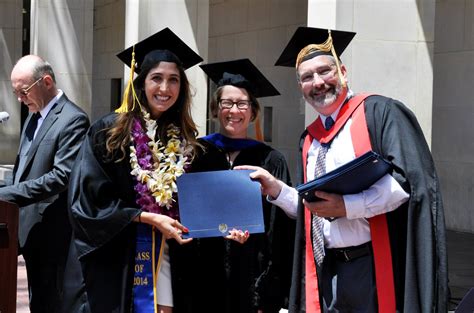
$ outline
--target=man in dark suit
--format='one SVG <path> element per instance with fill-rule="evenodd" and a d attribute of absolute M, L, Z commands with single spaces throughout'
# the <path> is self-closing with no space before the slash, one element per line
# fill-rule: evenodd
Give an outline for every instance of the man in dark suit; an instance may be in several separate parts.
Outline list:
<path fill-rule="evenodd" d="M 62 280 L 71 234 L 71 230 L 67 215 L 67 191 L 71 169 L 89 124 L 87 114 L 68 99 L 64 93 L 56 87 L 55 75 L 49 63 L 36 55 L 29 55 L 21 58 L 14 67 L 11 74 L 12 87 L 17 98 L 27 106 L 30 112 L 22 131 L 19 150 L 13 171 L 13 184 L 0 188 L 0 199 L 16 203 L 20 207 L 19 230 L 19 252 L 25 259 L 28 281 L 31 313 L 54 312 L 62 294 Z"/>

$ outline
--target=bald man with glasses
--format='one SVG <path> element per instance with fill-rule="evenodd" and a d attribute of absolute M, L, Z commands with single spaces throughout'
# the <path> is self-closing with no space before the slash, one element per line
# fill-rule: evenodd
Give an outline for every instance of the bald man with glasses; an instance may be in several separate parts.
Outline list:
<path fill-rule="evenodd" d="M 67 98 L 63 91 L 57 88 L 55 76 L 50 64 L 38 56 L 28 55 L 21 58 L 14 67 L 11 74 L 11 80 L 13 91 L 18 100 L 28 107 L 29 113 L 21 134 L 20 145 L 13 172 L 13 184 L 0 188 L 0 199 L 15 203 L 20 207 L 19 234 L 19 252 L 25 260 L 28 282 L 30 307 L 31 313 L 55 312 L 62 293 L 62 280 L 71 234 L 71 230 L 67 215 L 67 191 L 71 169 L 83 138 L 89 126 L 89 121 L 86 113 Z"/>

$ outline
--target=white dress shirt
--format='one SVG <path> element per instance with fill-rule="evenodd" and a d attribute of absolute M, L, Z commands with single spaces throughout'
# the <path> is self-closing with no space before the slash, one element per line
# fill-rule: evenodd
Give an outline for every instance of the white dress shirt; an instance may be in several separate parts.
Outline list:
<path fill-rule="evenodd" d="M 41 117 L 38 119 L 37 124 L 37 125 L 33 138 L 35 138 L 44 120 L 59 98 L 63 95 L 63 91 L 59 89 L 58 90 L 58 94 L 52 99 L 48 103 L 43 109 L 39 111 Z"/>
<path fill-rule="evenodd" d="M 344 202 L 347 216 L 339 218 L 333 221 L 324 220 L 324 232 L 325 246 L 328 248 L 340 248 L 360 245 L 371 240 L 370 235 L 370 228 L 367 219 L 374 216 L 392 211 L 408 200 L 409 196 L 395 179 L 391 175 L 387 174 L 366 190 L 356 194 L 343 195 Z M 326 172 L 333 170 L 355 158 L 354 150 L 350 131 L 350 127 L 353 119 L 349 119 L 337 135 L 332 141 L 329 149 L 326 155 Z M 284 185 L 277 199 L 270 201 L 274 204 L 282 208 L 288 216 L 295 218 L 298 204 L 301 200 L 298 196 L 296 189 Z M 307 181 L 313 180 L 317 153 L 320 144 L 315 138 L 309 149 L 307 159 L 306 169 Z M 334 120 L 336 119 L 339 109 L 331 115 Z M 326 117 L 321 115 L 323 126 L 325 121 Z"/>

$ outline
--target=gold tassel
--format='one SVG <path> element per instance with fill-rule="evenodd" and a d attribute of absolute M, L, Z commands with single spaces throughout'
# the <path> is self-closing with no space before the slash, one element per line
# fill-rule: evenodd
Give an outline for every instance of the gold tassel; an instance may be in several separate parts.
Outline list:
<path fill-rule="evenodd" d="M 328 30 L 328 39 L 324 43 L 320 44 L 312 44 L 308 45 L 301 50 L 298 55 L 295 66 L 296 70 L 302 62 L 305 57 L 310 54 L 317 51 L 330 52 L 335 59 L 337 69 L 338 73 L 338 76 L 343 87 L 346 87 L 346 83 L 343 77 L 340 65 L 338 56 L 336 54 L 333 43 L 331 32 L 331 30 Z"/>
<path fill-rule="evenodd" d="M 128 101 L 130 92 L 132 92 L 133 97 L 132 98 L 132 106 L 131 111 L 133 111 L 135 107 L 135 101 L 137 102 L 140 107 L 141 107 L 141 105 L 138 99 L 135 91 L 134 88 L 133 82 L 134 78 L 134 74 L 136 66 L 135 55 L 135 46 L 133 46 L 132 52 L 131 69 L 128 83 L 125 89 L 123 97 L 122 102 L 119 108 L 114 111 L 117 113 L 125 113 L 129 112 L 128 105 Z"/>

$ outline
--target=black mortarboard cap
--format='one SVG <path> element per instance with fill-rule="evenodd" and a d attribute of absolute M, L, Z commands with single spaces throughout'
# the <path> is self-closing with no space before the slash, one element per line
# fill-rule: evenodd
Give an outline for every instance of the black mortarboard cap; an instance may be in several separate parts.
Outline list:
<path fill-rule="evenodd" d="M 311 44 L 323 44 L 328 38 L 328 29 L 315 28 L 309 27 L 299 27 L 295 32 L 275 64 L 277 66 L 282 66 L 295 67 L 298 54 L 303 48 Z M 337 56 L 340 57 L 343 52 L 352 40 L 356 33 L 354 32 L 335 30 L 331 30 L 331 34 L 333 43 L 333 46 Z M 330 55 L 331 51 L 322 53 Z"/>
<path fill-rule="evenodd" d="M 213 82 L 219 86 L 230 85 L 247 89 L 250 92 L 257 98 L 262 97 L 281 95 L 278 91 L 270 82 L 249 59 L 239 59 L 230 61 L 212 63 L 201 65 L 200 66 Z"/>
<path fill-rule="evenodd" d="M 117 57 L 128 66 L 131 66 L 132 55 L 133 47 L 135 52 L 135 58 L 137 65 L 134 70 L 138 73 L 140 72 L 140 67 L 146 55 L 150 52 L 156 50 L 165 50 L 162 53 L 163 61 L 169 61 L 171 56 L 165 52 L 168 51 L 172 52 L 179 60 L 184 68 L 187 69 L 204 60 L 196 53 L 173 32 L 168 28 L 164 28 L 164 29 L 154 34 L 117 54 Z M 155 60 L 159 60 L 160 56 L 160 53 L 153 56 Z"/>

